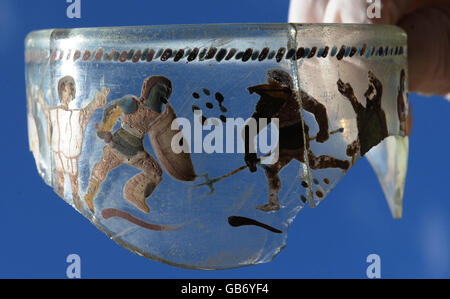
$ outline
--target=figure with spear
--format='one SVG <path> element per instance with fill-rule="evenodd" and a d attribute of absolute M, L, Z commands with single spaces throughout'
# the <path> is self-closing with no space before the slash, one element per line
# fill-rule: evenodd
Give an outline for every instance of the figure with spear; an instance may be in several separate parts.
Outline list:
<path fill-rule="evenodd" d="M 266 124 L 270 122 L 272 118 L 278 118 L 279 128 L 279 157 L 275 163 L 263 166 L 268 183 L 269 189 L 268 203 L 255 207 L 264 212 L 276 211 L 280 209 L 278 195 L 281 188 L 281 182 L 278 173 L 294 159 L 305 164 L 305 153 L 307 154 L 308 164 L 312 169 L 339 168 L 345 170 L 349 169 L 350 163 L 346 160 L 342 160 L 326 155 L 316 156 L 310 148 L 310 141 L 314 140 L 320 143 L 326 142 L 331 134 L 342 133 L 342 128 L 329 132 L 328 118 L 325 106 L 301 89 L 299 95 L 295 92 L 292 79 L 288 73 L 279 69 L 268 70 L 266 83 L 247 88 L 250 94 L 256 93 L 261 97 L 256 105 L 255 111 L 250 119 L 256 120 L 257 128 L 255 136 L 250 136 L 248 125 L 244 126 L 243 135 L 245 147 L 244 165 L 222 176 L 211 179 L 206 176 L 206 181 L 196 186 L 208 185 L 212 192 L 214 183 L 231 176 L 247 168 L 253 173 L 257 171 L 257 166 L 261 161 L 261 157 L 258 157 L 255 151 L 250 149 L 250 143 L 263 128 L 259 124 L 259 118 L 266 118 Z M 309 127 L 302 121 L 298 97 L 300 97 L 301 104 L 303 109 L 313 114 L 319 127 L 319 133 L 314 137 L 309 137 Z"/>

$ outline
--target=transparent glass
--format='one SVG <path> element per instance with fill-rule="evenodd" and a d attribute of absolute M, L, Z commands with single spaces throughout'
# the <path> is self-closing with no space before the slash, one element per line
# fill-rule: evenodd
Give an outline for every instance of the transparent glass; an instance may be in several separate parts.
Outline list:
<path fill-rule="evenodd" d="M 176 266 L 203 269 L 223 269 L 271 261 L 286 245 L 288 227 L 305 204 L 314 207 L 320 203 L 355 162 L 367 152 L 383 186 L 394 216 L 400 216 L 408 153 L 406 128 L 408 120 L 406 34 L 398 27 L 377 25 L 247 24 L 219 24 L 46 30 L 33 32 L 26 37 L 26 76 L 28 107 L 29 141 L 40 175 L 56 192 L 120 245 L 138 254 Z M 168 125 L 157 127 L 155 118 L 147 119 L 135 109 L 156 109 L 143 106 L 141 91 L 145 80 L 153 76 L 163 76 L 170 81 L 172 90 L 159 116 L 171 106 L 177 119 L 183 118 L 193 125 L 200 110 L 205 118 L 218 118 L 202 128 L 203 141 L 212 131 L 223 132 L 224 152 L 206 153 L 205 149 L 182 156 L 167 152 Z M 275 164 L 263 164 L 235 149 L 226 153 L 227 142 L 242 142 L 242 134 L 237 128 L 230 139 L 225 127 L 230 119 L 247 119 L 256 116 L 279 119 L 279 157 Z M 116 144 L 120 128 L 125 128 L 127 144 L 142 141 L 144 146 L 135 152 L 129 147 L 119 153 L 111 144 Z M 118 117 L 110 129 L 114 140 L 107 140 L 106 119 L 116 111 Z M 153 129 L 136 132 L 136 122 L 146 128 L 154 121 Z M 188 137 L 183 127 L 184 142 L 193 145 L 193 136 Z M 143 192 L 140 202 L 131 200 Z M 248 164 L 257 168 L 255 172 L 248 171 Z M 368 150 L 379 144 L 374 154 Z M 88 194 L 93 194 L 90 207 Z M 369 110 L 367 101 L 374 103 Z"/>

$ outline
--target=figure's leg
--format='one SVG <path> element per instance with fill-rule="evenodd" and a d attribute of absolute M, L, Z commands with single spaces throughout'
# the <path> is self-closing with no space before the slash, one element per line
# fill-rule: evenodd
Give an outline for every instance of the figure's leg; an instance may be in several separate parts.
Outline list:
<path fill-rule="evenodd" d="M 57 193 L 60 197 L 64 198 L 64 173 L 61 171 L 56 170 L 57 184 Z"/>
<path fill-rule="evenodd" d="M 352 157 L 352 165 L 354 165 L 356 157 L 356 154 L 360 152 L 360 145 L 359 138 L 356 139 L 356 140 L 347 146 L 346 152 L 347 156 Z"/>
<path fill-rule="evenodd" d="M 92 173 L 89 186 L 85 195 L 84 199 L 91 212 L 95 214 L 94 203 L 94 199 L 99 189 L 100 185 L 106 178 L 109 172 L 116 167 L 120 165 L 124 160 L 116 154 L 114 152 L 110 146 L 106 145 L 103 149 L 102 157 L 99 162 L 95 164 Z"/>
<path fill-rule="evenodd" d="M 346 160 L 342 160 L 326 155 L 322 155 L 318 157 L 315 156 L 313 152 L 309 149 L 308 154 L 309 166 L 313 169 L 337 168 L 339 168 L 347 171 L 350 166 L 350 162 Z"/>
<path fill-rule="evenodd" d="M 310 144 L 309 140 L 310 140 L 309 134 L 305 131 L 306 143 L 306 148 L 308 156 L 309 167 L 313 169 L 337 168 L 340 168 L 346 171 L 349 169 L 350 165 L 349 161 L 345 160 L 341 160 L 327 155 L 323 155 L 316 157 L 310 148 Z M 305 157 L 304 159 L 305 152 L 305 148 L 303 147 L 298 149 L 297 154 L 294 158 L 301 162 L 305 164 Z M 305 125 L 306 129 L 308 127 Z"/>
<path fill-rule="evenodd" d="M 264 165 L 266 177 L 268 182 L 269 194 L 269 202 L 255 208 L 265 212 L 276 211 L 280 209 L 278 195 L 281 188 L 281 181 L 278 174 L 284 166 L 286 166 L 294 157 L 294 155 L 280 151 L 279 160 L 275 164 L 269 165 Z"/>
<path fill-rule="evenodd" d="M 146 152 L 142 151 L 137 154 L 131 161 L 126 163 L 144 171 L 136 175 L 127 182 L 124 187 L 124 195 L 127 200 L 145 213 L 149 213 L 150 209 L 146 203 L 146 200 L 152 193 L 160 183 L 162 179 L 162 170 L 157 161 Z"/>
<path fill-rule="evenodd" d="M 61 159 L 61 154 L 54 152 L 54 157 L 56 174 L 57 182 L 57 193 L 60 197 L 64 198 L 64 170 Z"/>
<path fill-rule="evenodd" d="M 72 195 L 74 204 L 76 208 L 80 211 L 84 210 L 83 209 L 83 205 L 78 192 L 78 185 L 79 187 L 78 180 L 78 174 L 70 174 L 70 178 L 72 190 Z"/>
<path fill-rule="evenodd" d="M 83 205 L 79 195 L 78 173 L 78 158 L 65 158 L 64 162 L 67 167 L 65 169 L 69 176 L 71 184 L 73 202 L 76 208 L 81 212 L 83 209 Z"/>

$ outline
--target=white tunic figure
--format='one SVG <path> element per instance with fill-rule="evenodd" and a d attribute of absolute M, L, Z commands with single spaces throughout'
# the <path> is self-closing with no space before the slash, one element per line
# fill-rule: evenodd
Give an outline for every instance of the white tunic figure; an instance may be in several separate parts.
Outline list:
<path fill-rule="evenodd" d="M 47 107 L 43 99 L 39 98 L 39 101 L 45 113 L 48 123 L 49 137 L 52 150 L 57 178 L 57 192 L 60 196 L 64 197 L 64 175 L 68 174 L 71 182 L 73 201 L 76 207 L 81 211 L 83 206 L 79 196 L 78 187 L 78 160 L 81 154 L 85 128 L 90 118 L 95 110 L 104 106 L 106 102 L 106 97 L 110 89 L 103 88 L 101 93 L 95 92 L 94 98 L 87 106 L 82 109 L 69 109 L 69 104 L 75 97 L 76 91 L 74 79 L 70 76 L 66 76 L 59 80 L 58 87 L 58 93 L 60 101 L 60 105 L 56 107 Z"/>
<path fill-rule="evenodd" d="M 83 110 L 66 110 L 63 108 L 55 108 L 49 110 L 49 117 L 52 128 L 51 143 L 51 147 L 54 154 L 56 168 L 57 170 L 71 175 L 75 175 L 78 173 L 77 160 L 81 153 L 81 149 L 83 138 L 83 129 L 80 125 L 83 115 Z"/>

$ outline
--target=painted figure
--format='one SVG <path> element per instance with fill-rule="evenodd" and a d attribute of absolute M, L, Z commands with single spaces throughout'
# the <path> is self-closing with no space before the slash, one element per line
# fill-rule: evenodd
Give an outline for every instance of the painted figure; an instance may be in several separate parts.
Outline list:
<path fill-rule="evenodd" d="M 410 104 L 409 106 L 407 102 L 407 97 L 404 96 L 405 90 L 406 73 L 403 68 L 400 73 L 400 78 L 398 91 L 397 102 L 397 108 L 398 116 L 400 124 L 400 131 L 406 136 L 408 136 L 410 132 L 412 124 L 412 116 Z"/>
<path fill-rule="evenodd" d="M 44 133 L 43 126 L 40 120 L 37 116 L 38 113 L 37 104 L 43 101 L 43 93 L 35 86 L 30 85 L 32 84 L 27 84 L 27 107 L 28 111 L 27 115 L 28 123 L 28 138 L 30 150 L 33 154 L 37 168 L 39 173 L 42 174 L 41 163 L 41 146 L 38 140 L 43 140 L 45 139 L 43 135 Z M 38 97 L 42 97 L 36 101 L 34 99 Z"/>
<path fill-rule="evenodd" d="M 358 100 L 354 94 L 353 89 L 349 83 L 345 83 L 339 79 L 337 83 L 338 89 L 341 94 L 349 100 L 357 116 L 358 138 L 347 147 L 346 154 L 353 158 L 353 164 L 357 153 L 358 153 L 362 156 L 374 146 L 381 142 L 385 138 L 388 136 L 388 132 L 386 116 L 381 104 L 382 100 L 383 88 L 381 83 L 370 70 L 368 74 L 369 80 L 369 86 L 364 95 L 366 99 L 366 106 L 364 107 Z"/>
<path fill-rule="evenodd" d="M 102 123 L 97 128 L 97 135 L 107 143 L 104 147 L 101 159 L 93 168 L 89 186 L 84 199 L 91 212 L 95 214 L 94 200 L 102 182 L 106 180 L 108 173 L 120 165 L 125 163 L 143 171 L 130 179 L 124 186 L 124 198 L 145 213 L 151 212 L 145 200 L 150 196 L 160 183 L 162 179 L 162 169 L 158 162 L 146 151 L 143 145 L 143 139 L 148 132 L 155 153 L 165 169 L 172 177 L 184 181 L 192 181 L 196 177 L 189 154 L 175 154 L 170 147 L 173 136 L 180 130 L 171 130 L 171 124 L 176 117 L 172 107 L 167 103 L 172 91 L 171 81 L 167 78 L 162 76 L 150 76 L 143 83 L 140 99 L 132 95 L 126 95 L 105 109 Z M 111 131 L 117 122 L 121 117 L 121 127 L 112 134 Z M 162 112 L 163 103 L 166 109 Z"/>
<path fill-rule="evenodd" d="M 76 88 L 74 79 L 70 76 L 65 76 L 58 81 L 58 94 L 60 101 L 60 105 L 56 107 L 48 107 L 41 96 L 38 96 L 38 100 L 43 110 L 48 121 L 48 126 L 50 143 L 53 154 L 57 180 L 57 193 L 64 198 L 64 188 L 65 174 L 69 175 L 72 189 L 73 201 L 78 210 L 82 210 L 83 206 L 79 196 L 78 179 L 78 160 L 81 154 L 83 141 L 84 131 L 89 120 L 96 109 L 102 108 L 105 104 L 109 89 L 103 88 L 101 93 L 96 91 L 93 99 L 84 109 L 69 109 L 69 103 L 76 97 Z"/>
<path fill-rule="evenodd" d="M 305 161 L 305 148 L 308 156 L 309 166 L 313 169 L 336 168 L 347 170 L 350 166 L 348 161 L 338 159 L 325 155 L 315 156 L 310 147 L 309 129 L 307 125 L 303 125 L 302 119 L 300 115 L 300 108 L 290 75 L 281 69 L 268 70 L 268 76 L 267 83 L 247 88 L 249 92 L 258 94 L 261 97 L 256 106 L 255 111 L 251 117 L 256 120 L 258 126 L 256 135 L 263 129 L 259 125 L 259 118 L 266 118 L 268 124 L 271 118 L 278 118 L 279 122 L 279 159 L 275 164 L 264 166 L 269 188 L 269 203 L 255 207 L 262 211 L 266 212 L 279 210 L 280 206 L 278 202 L 278 194 L 281 188 L 281 182 L 278 173 L 294 159 L 304 163 Z M 318 142 L 322 143 L 328 140 L 329 136 L 328 119 L 325 106 L 309 95 L 305 91 L 300 91 L 300 97 L 303 109 L 313 114 L 319 127 L 319 131 L 315 139 Z M 249 138 L 254 138 L 247 131 L 244 133 L 245 147 L 245 161 L 250 171 L 255 173 L 259 160 L 256 153 L 251 153 L 249 147 Z M 305 134 L 306 143 L 304 142 L 303 131 Z"/>

